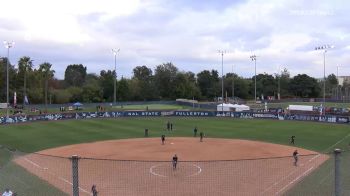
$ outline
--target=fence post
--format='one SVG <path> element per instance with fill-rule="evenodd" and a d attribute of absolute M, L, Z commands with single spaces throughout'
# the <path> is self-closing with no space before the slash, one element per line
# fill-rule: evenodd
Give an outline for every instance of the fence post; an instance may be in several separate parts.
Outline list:
<path fill-rule="evenodd" d="M 340 158 L 341 150 L 339 149 L 334 149 L 335 163 L 335 196 L 340 196 L 341 194 L 341 187 L 340 170 Z"/>
<path fill-rule="evenodd" d="M 78 165 L 79 157 L 76 155 L 72 155 L 72 159 L 71 157 L 72 163 L 72 181 L 73 187 L 72 185 L 73 191 L 73 196 L 79 196 L 79 178 Z"/>

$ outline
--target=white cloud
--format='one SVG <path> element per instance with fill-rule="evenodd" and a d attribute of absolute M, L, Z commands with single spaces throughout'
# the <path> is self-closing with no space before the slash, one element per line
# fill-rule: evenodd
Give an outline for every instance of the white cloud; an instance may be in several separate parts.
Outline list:
<path fill-rule="evenodd" d="M 37 0 L 29 1 L 14 0 L 10 1 L 2 2 L 2 6 L 10 9 L 3 9 L 0 13 L 0 18 L 11 18 L 12 21 L 19 21 L 22 28 L 19 37 L 27 41 L 37 41 L 42 40 L 62 43 L 65 44 L 84 44 L 92 39 L 90 35 L 86 32 L 79 23 L 79 17 L 95 13 L 99 15 L 99 20 L 102 22 L 110 18 L 134 13 L 139 8 L 140 4 L 139 0 L 115 1 L 110 0 L 106 1 L 88 0 L 90 1 L 78 0 L 65 0 L 55 1 Z"/>
<path fill-rule="evenodd" d="M 346 54 L 349 49 L 350 33 L 347 20 L 349 16 L 346 11 L 350 3 L 340 1 L 330 2 L 324 0 L 305 2 L 301 0 L 294 1 L 288 0 L 269 0 L 265 1 L 249 0 L 230 4 L 219 1 L 209 3 L 221 6 L 205 6 L 205 10 L 197 8 L 199 3 L 204 4 L 209 2 L 189 1 L 170 1 L 152 0 L 148 1 L 132 0 L 125 1 L 119 0 L 65 0 L 57 1 L 37 0 L 27 1 L 14 0 L 3 2 L 2 7 L 11 8 L 0 11 L 0 35 L 3 39 L 14 40 L 18 43 L 14 51 L 14 57 L 26 55 L 35 55 L 36 60 L 43 59 L 53 63 L 54 67 L 62 70 L 56 72 L 62 79 L 65 66 L 70 63 L 81 63 L 88 66 L 88 72 L 97 72 L 101 69 L 108 69 L 114 63 L 110 48 L 122 48 L 117 61 L 120 75 L 129 76 L 134 66 L 146 64 L 151 67 L 171 60 L 182 70 L 197 72 L 206 69 L 220 69 L 221 59 L 217 52 L 218 49 L 227 50 L 232 53 L 225 55 L 225 72 L 231 71 L 231 65 L 235 64 L 237 73 L 246 77 L 252 76 L 252 63 L 249 58 L 252 52 L 259 56 L 257 69 L 259 73 L 275 73 L 277 65 L 285 65 L 292 73 L 304 73 L 314 76 L 324 75 L 322 69 L 318 69 L 322 59 L 313 49 L 316 45 L 333 44 L 339 46 L 336 50 L 328 54 L 329 62 L 329 69 L 333 71 L 335 64 L 345 64 L 349 59 Z"/>

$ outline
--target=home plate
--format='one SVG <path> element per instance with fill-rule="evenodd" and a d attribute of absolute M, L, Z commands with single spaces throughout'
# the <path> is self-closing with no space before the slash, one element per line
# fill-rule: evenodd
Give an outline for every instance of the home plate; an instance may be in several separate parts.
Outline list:
<path fill-rule="evenodd" d="M 172 141 L 170 144 L 174 144 Z"/>

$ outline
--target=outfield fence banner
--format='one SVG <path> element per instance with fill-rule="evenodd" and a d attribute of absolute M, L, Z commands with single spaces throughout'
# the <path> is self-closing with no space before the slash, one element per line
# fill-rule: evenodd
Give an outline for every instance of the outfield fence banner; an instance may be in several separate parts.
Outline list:
<path fill-rule="evenodd" d="M 320 122 L 348 124 L 350 124 L 350 116 L 324 115 L 295 114 L 272 113 L 248 112 L 225 112 L 203 111 L 112 111 L 110 112 L 87 112 L 65 113 L 44 114 L 40 115 L 21 115 L 11 116 L 7 119 L 6 117 L 0 117 L 0 124 L 6 124 L 27 122 L 40 121 L 51 121 L 73 119 L 82 119 L 105 118 L 134 117 L 159 117 L 163 116 L 186 117 L 229 117 L 233 118 L 254 119 L 264 119 L 287 120 L 309 121 Z"/>
<path fill-rule="evenodd" d="M 222 196 L 241 195 L 275 195 L 302 196 L 337 195 L 341 196 L 350 195 L 350 153 L 346 151 L 341 152 L 337 158 L 334 153 L 324 154 L 313 154 L 300 156 L 296 167 L 294 164 L 294 160 L 291 156 L 240 160 L 204 161 L 179 161 L 176 170 L 169 161 L 116 160 L 88 158 L 80 157 L 73 165 L 73 159 L 69 157 L 61 157 L 35 153 L 26 154 L 14 151 L 10 152 L 12 157 L 10 161 L 1 165 L 0 172 L 0 191 L 8 188 L 19 195 L 34 196 L 47 196 L 76 195 L 85 196 L 92 195 L 92 188 L 94 184 L 98 195 L 131 196 L 155 196 L 168 195 L 173 196 L 201 195 L 205 196 L 218 195 Z M 73 187 L 74 183 L 78 187 Z"/>

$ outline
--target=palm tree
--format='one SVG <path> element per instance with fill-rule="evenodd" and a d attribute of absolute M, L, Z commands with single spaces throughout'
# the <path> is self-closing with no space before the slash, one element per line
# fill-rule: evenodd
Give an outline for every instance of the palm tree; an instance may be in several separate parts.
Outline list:
<path fill-rule="evenodd" d="M 55 71 L 53 70 L 51 70 L 52 64 L 48 63 L 49 62 L 45 62 L 41 64 L 39 68 L 39 72 L 41 73 L 44 78 L 45 84 L 45 112 L 47 112 L 47 101 L 48 87 L 48 83 L 49 79 L 52 79 L 54 75 Z"/>
<path fill-rule="evenodd" d="M 23 72 L 24 78 L 23 96 L 23 108 L 25 104 L 26 90 L 26 81 L 27 73 L 28 71 L 32 71 L 33 63 L 32 65 L 33 60 L 29 59 L 31 58 L 27 56 L 24 56 L 20 58 L 18 62 L 18 66 L 19 72 Z"/>

